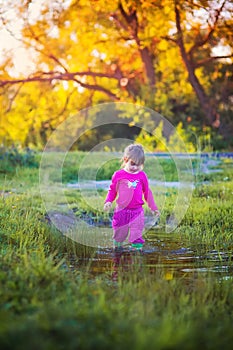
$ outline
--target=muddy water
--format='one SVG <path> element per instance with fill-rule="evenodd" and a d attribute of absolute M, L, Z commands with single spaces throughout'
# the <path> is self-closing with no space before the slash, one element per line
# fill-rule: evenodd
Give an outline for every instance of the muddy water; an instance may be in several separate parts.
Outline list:
<path fill-rule="evenodd" d="M 233 279 L 233 251 L 229 252 L 222 251 L 210 250 L 206 247 L 190 246 L 189 242 L 179 235 L 172 233 L 168 234 L 152 230 L 147 232 L 146 237 L 146 241 L 142 253 L 136 252 L 132 252 L 128 245 L 124 246 L 123 250 L 115 252 L 112 248 L 98 249 L 93 257 L 82 261 L 82 265 L 86 268 L 89 274 L 94 276 L 104 274 L 116 279 L 119 271 L 126 274 L 136 269 L 147 271 L 161 278 L 168 280 L 179 278 L 190 280 L 196 277 L 226 279 Z M 197 172 L 205 174 L 222 171 L 222 169 L 216 167 L 221 163 L 219 159 L 210 159 L 208 157 L 203 159 Z M 68 184 L 68 187 L 79 188 L 86 188 L 108 189 L 110 181 L 89 182 L 74 184 Z M 171 182 L 162 183 L 151 180 L 151 184 L 176 188 L 183 184 Z M 232 158 L 232 154 L 225 156 Z M 223 154 L 220 158 L 224 158 Z"/>
<path fill-rule="evenodd" d="M 224 279 L 233 278 L 232 254 L 213 250 L 211 251 L 206 251 L 205 247 L 196 249 L 187 245 L 189 244 L 180 238 L 182 237 L 173 234 L 157 233 L 152 231 L 147 233 L 145 244 L 142 252 L 135 252 L 131 250 L 129 246 L 125 245 L 123 249 L 115 251 L 113 248 L 98 249 L 93 257 L 82 261 L 82 266 L 86 267 L 89 274 L 93 276 L 104 274 L 117 280 L 119 272 L 126 274 L 133 271 L 148 272 L 166 280 L 171 280 L 177 278 L 191 279 L 202 276 L 203 278 L 210 277 Z"/>

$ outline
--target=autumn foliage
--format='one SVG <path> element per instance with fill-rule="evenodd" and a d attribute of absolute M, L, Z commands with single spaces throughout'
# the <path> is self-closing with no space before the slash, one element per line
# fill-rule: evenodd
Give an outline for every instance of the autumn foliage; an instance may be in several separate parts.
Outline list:
<path fill-rule="evenodd" d="M 52 131 L 62 122 L 79 111 L 104 102 L 126 102 L 138 104 L 159 112 L 176 126 L 181 122 L 185 130 L 191 127 L 199 130 L 208 127 L 229 146 L 232 135 L 233 123 L 232 96 L 232 72 L 233 8 L 231 1 L 175 0 L 122 0 L 118 1 L 96 0 L 70 0 L 17 1 L 10 0 L 1 7 L 2 28 L 19 39 L 20 45 L 27 50 L 30 63 L 28 72 L 18 72 L 13 56 L 14 52 L 4 52 L 0 65 L 0 98 L 2 107 L 0 111 L 0 141 L 5 144 L 19 143 L 25 146 L 35 145 L 39 147 L 44 145 Z M 80 127 L 91 127 L 92 120 L 83 118 L 80 122 Z M 15 26 L 16 18 L 20 19 L 20 30 L 16 31 Z M 132 136 L 137 136 L 137 129 Z M 113 136 L 109 130 L 109 137 Z"/>

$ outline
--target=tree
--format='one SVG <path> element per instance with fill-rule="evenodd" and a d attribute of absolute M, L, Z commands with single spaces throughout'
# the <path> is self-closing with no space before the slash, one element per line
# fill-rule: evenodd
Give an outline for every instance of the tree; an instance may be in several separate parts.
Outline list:
<path fill-rule="evenodd" d="M 4 27 L 11 31 L 12 21 L 7 16 L 7 11 L 11 6 L 22 21 L 21 34 L 19 38 L 27 49 L 33 51 L 34 70 L 27 76 L 12 76 L 11 69 L 12 63 L 8 56 L 1 65 L 0 86 L 6 109 L 0 112 L 2 121 L 7 124 L 14 104 L 14 112 L 20 109 L 25 95 L 30 95 L 33 86 L 40 90 L 36 95 L 43 96 L 43 86 L 46 86 L 46 103 L 43 109 L 38 102 L 38 109 L 42 108 L 41 130 L 37 131 L 46 138 L 51 130 L 71 113 L 100 102 L 117 101 L 134 102 L 155 109 L 176 123 L 183 122 L 191 115 L 193 121 L 201 125 L 207 123 L 213 127 L 219 126 L 220 114 L 222 121 L 220 125 L 221 132 L 225 135 L 231 120 L 232 110 L 230 106 L 231 94 L 231 77 L 232 53 L 230 46 L 232 39 L 232 5 L 227 1 L 179 0 L 128 0 L 110 2 L 106 0 L 77 0 L 69 1 L 57 0 L 29 1 L 21 0 L 16 3 L 9 0 L 5 9 L 2 5 L 1 14 Z M 214 54 L 214 49 L 219 48 L 228 49 L 227 53 Z M 32 15 L 37 8 L 37 16 Z M 40 9 L 35 6 L 40 3 Z"/>
<path fill-rule="evenodd" d="M 230 18 L 232 18 L 233 8 L 226 0 L 218 2 L 214 1 L 207 2 L 203 1 L 198 2 L 188 1 L 187 2 L 176 0 L 174 2 L 176 29 L 175 38 L 170 38 L 179 48 L 183 62 L 187 70 L 189 81 L 193 88 L 207 119 L 212 126 L 219 127 L 220 123 L 221 104 L 225 98 L 226 91 L 228 90 L 230 83 L 228 78 L 232 69 L 232 60 L 224 62 L 230 62 L 228 69 L 226 69 L 223 84 L 215 94 L 211 94 L 211 89 L 214 84 L 209 88 L 209 94 L 198 76 L 197 70 L 203 67 L 202 72 L 206 72 L 208 65 L 214 62 L 218 63 L 212 68 L 214 72 L 218 71 L 223 59 L 229 59 L 233 57 L 232 49 L 228 54 L 213 54 L 213 50 L 218 44 L 222 45 L 222 49 L 232 42 L 233 34 Z M 203 16 L 202 20 L 197 22 L 195 19 L 195 12 L 199 14 L 202 10 Z M 208 71 L 209 81 L 210 86 L 211 78 L 210 70 Z M 189 25 L 187 31 L 187 20 Z M 183 18 L 183 27 L 182 24 L 182 16 Z"/>

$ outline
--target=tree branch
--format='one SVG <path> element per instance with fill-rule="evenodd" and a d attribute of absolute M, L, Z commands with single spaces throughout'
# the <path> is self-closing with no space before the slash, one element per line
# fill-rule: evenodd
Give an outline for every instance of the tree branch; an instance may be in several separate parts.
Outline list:
<path fill-rule="evenodd" d="M 128 29 L 126 25 L 121 21 L 116 13 L 112 13 L 110 17 L 114 20 L 118 28 L 123 29 L 126 31 L 128 30 L 126 29 Z"/>
<path fill-rule="evenodd" d="M 190 49 L 188 52 L 189 55 L 192 56 L 193 52 L 198 48 L 203 46 L 210 40 L 212 35 L 215 30 L 221 13 L 225 5 L 226 1 L 227 0 L 224 0 L 222 4 L 219 9 L 216 10 L 216 13 L 213 25 L 211 26 L 209 31 L 205 37 L 203 39 L 196 42 L 194 44 Z"/>
<path fill-rule="evenodd" d="M 0 87 L 2 87 L 6 85 L 14 85 L 20 83 L 32 82 L 39 81 L 44 82 L 42 81 L 63 80 L 67 81 L 74 80 L 76 76 L 81 76 L 79 77 L 88 76 L 93 77 L 108 78 L 112 79 L 119 80 L 123 77 L 122 74 L 119 73 L 119 69 L 116 69 L 113 73 L 109 74 L 110 73 L 102 73 L 89 71 L 75 72 L 68 72 L 62 73 L 58 71 L 41 72 L 37 72 L 34 74 L 26 78 L 16 79 L 0 80 Z"/>
<path fill-rule="evenodd" d="M 17 96 L 23 85 L 22 83 L 17 89 L 12 97 L 9 98 L 9 104 L 6 110 L 6 113 L 10 112 L 10 111 L 12 107 L 12 105 L 14 101 Z"/>
<path fill-rule="evenodd" d="M 75 93 L 76 89 L 73 89 L 68 95 L 66 98 L 65 104 L 64 105 L 62 109 L 58 114 L 56 117 L 58 117 L 64 114 L 64 112 L 65 112 L 71 97 L 71 96 Z"/>
<path fill-rule="evenodd" d="M 120 98 L 118 97 L 113 93 L 109 90 L 104 88 L 105 87 L 99 86 L 101 85 L 93 84 L 94 85 L 90 84 L 84 83 L 77 79 L 72 79 L 76 82 L 81 86 L 84 88 L 86 88 L 92 90 L 99 91 L 104 93 L 110 97 L 117 101 L 118 100 L 120 100 Z"/>
<path fill-rule="evenodd" d="M 50 82 L 50 84 L 53 80 L 68 81 L 72 81 L 76 82 L 81 86 L 84 88 L 103 92 L 104 93 L 115 100 L 119 100 L 119 98 L 113 93 L 109 90 L 97 84 L 88 84 L 81 81 L 76 78 L 76 76 L 83 76 L 102 77 L 106 77 L 113 78 L 119 80 L 116 76 L 108 74 L 100 73 L 96 73 L 87 71 L 85 72 L 64 73 L 52 72 L 43 72 L 38 75 L 39 74 L 27 77 L 29 78 L 16 79 L 8 80 L 0 80 L 0 87 L 3 87 L 9 85 L 14 85 L 22 83 L 39 82 Z"/>
<path fill-rule="evenodd" d="M 232 55 L 218 56 L 212 56 L 202 60 L 196 63 L 194 63 L 194 67 L 195 69 L 202 66 L 206 65 L 206 64 L 211 62 L 215 60 L 222 59 L 224 59 L 233 57 L 233 53 Z"/>
<path fill-rule="evenodd" d="M 175 39 L 169 36 L 161 36 L 161 39 L 163 39 L 167 41 L 170 41 L 176 44 L 177 44 L 177 39 Z"/>

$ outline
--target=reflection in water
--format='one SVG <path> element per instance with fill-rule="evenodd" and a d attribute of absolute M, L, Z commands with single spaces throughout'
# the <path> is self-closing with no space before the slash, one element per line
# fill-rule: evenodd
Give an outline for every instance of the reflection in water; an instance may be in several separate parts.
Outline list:
<path fill-rule="evenodd" d="M 144 273 L 149 273 L 159 279 L 170 280 L 180 278 L 190 281 L 201 275 L 204 278 L 208 276 L 223 278 L 233 277 L 232 252 L 206 251 L 206 247 L 188 247 L 189 243 L 183 239 L 180 235 L 162 233 L 158 233 L 151 231 L 146 238 L 146 242 L 141 253 L 132 251 L 127 244 L 122 249 L 114 250 L 110 248 L 103 249 L 99 249 L 91 260 L 87 258 L 88 271 L 93 275 L 106 274 L 106 277 L 110 275 L 113 280 L 126 279 L 130 276 L 134 276 L 138 279 Z"/>
<path fill-rule="evenodd" d="M 128 273 L 139 272 L 143 265 L 142 253 L 138 251 L 139 252 L 135 251 L 125 250 L 122 248 L 115 248 L 113 252 L 113 256 L 112 277 L 113 282 L 118 280 L 119 273 L 121 273 L 121 276 L 125 276 L 126 277 Z"/>

